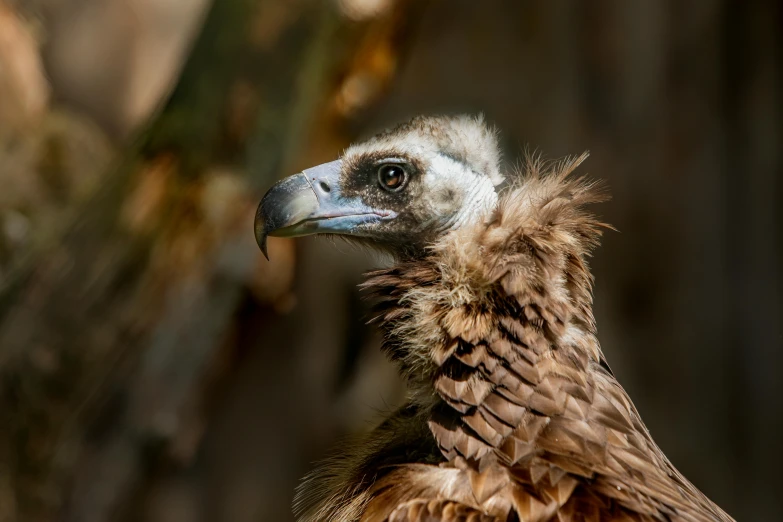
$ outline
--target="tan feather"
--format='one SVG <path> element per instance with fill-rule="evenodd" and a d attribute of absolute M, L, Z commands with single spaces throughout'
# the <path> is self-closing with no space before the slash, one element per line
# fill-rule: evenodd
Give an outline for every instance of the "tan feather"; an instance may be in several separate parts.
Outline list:
<path fill-rule="evenodd" d="M 654 443 L 625 391 L 608 369 L 597 341 L 592 306 L 592 278 L 586 261 L 605 226 L 584 208 L 607 198 L 599 185 L 570 174 L 585 159 L 585 155 L 549 166 L 530 160 L 522 177 L 501 196 L 497 209 L 487 220 L 446 233 L 420 258 L 403 261 L 390 268 L 370 273 L 363 287 L 377 298 L 377 322 L 385 333 L 384 350 L 399 363 L 413 390 L 410 404 L 370 435 L 359 452 L 331 462 L 304 486 L 319 492 L 302 499 L 303 520 L 422 521 L 482 520 L 558 521 L 619 520 L 650 521 L 728 521 L 733 520 L 680 475 Z"/>

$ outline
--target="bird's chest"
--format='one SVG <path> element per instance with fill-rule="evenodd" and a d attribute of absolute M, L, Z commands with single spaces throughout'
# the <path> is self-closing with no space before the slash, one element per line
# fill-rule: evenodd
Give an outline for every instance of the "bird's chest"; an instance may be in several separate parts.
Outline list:
<path fill-rule="evenodd" d="M 402 506 L 409 506 L 418 502 L 426 502 L 428 506 L 417 509 L 438 509 L 437 502 L 450 502 L 452 511 L 464 511 L 466 515 L 473 513 L 482 517 L 475 520 L 542 522 L 550 519 L 558 513 L 568 501 L 578 482 L 554 466 L 542 462 L 510 467 L 497 460 L 484 462 L 483 467 L 459 457 L 442 465 L 404 465 L 376 485 L 375 491 L 379 493 L 373 497 L 361 522 L 395 520 L 394 513 Z"/>

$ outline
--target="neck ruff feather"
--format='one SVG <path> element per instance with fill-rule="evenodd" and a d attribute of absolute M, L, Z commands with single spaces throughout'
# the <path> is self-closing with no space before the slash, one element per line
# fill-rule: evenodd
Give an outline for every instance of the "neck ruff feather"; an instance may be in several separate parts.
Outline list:
<path fill-rule="evenodd" d="M 592 309 L 592 278 L 586 261 L 604 229 L 611 227 L 599 221 L 585 209 L 585 205 L 606 201 L 608 197 L 600 184 L 569 175 L 586 159 L 585 155 L 549 165 L 539 160 L 528 160 L 520 180 L 502 192 L 496 209 L 475 224 L 450 232 L 428 248 L 428 254 L 421 259 L 401 262 L 390 268 L 371 272 L 363 286 L 377 300 L 377 321 L 385 331 L 384 349 L 400 366 L 417 392 L 431 392 L 433 380 L 439 368 L 460 349 L 460 342 L 475 344 L 487 339 L 499 317 L 521 313 L 552 345 L 575 342 L 585 334 L 594 340 L 595 324 Z M 580 347 L 583 355 L 596 362 L 603 360 L 597 342 L 589 342 Z"/>

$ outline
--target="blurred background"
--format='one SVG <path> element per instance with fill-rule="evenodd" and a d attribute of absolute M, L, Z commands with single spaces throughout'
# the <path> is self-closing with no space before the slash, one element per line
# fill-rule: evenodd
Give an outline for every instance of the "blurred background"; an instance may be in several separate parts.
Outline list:
<path fill-rule="evenodd" d="M 251 231 L 256 201 L 276 179 L 336 157 L 348 143 L 419 113 L 483 112 L 502 132 L 505 156 L 511 165 L 526 144 L 551 158 L 592 151 L 582 171 L 608 181 L 614 199 L 595 210 L 620 230 L 606 235 L 593 260 L 599 338 L 614 370 L 633 398 L 656 440 L 681 471 L 739 520 L 783 520 L 781 468 L 783 461 L 783 280 L 783 171 L 783 9 L 780 2 L 617 0 L 568 1 L 368 0 L 0 0 L 0 522 L 209 521 L 292 521 L 290 505 L 297 480 L 342 436 L 367 429 L 404 397 L 394 369 L 382 356 L 356 285 L 376 259 L 339 243 L 316 239 L 272 241 L 269 263 L 260 256 Z"/>

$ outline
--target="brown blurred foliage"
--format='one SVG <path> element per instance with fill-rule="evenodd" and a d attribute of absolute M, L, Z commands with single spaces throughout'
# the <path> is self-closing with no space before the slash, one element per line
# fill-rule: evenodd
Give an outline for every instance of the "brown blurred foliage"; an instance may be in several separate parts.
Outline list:
<path fill-rule="evenodd" d="M 282 175 L 332 159 L 352 140 L 417 113 L 483 111 L 502 131 L 510 164 L 527 142 L 551 158 L 591 149 L 587 171 L 607 180 L 615 199 L 598 211 L 623 233 L 608 235 L 595 259 L 597 316 L 603 349 L 658 441 L 676 466 L 739 520 L 777 520 L 783 516 L 775 463 L 782 461 L 783 391 L 780 384 L 783 232 L 781 201 L 783 94 L 780 5 L 770 2 L 537 1 L 291 0 L 0 0 L 0 522 L 66 520 L 232 521 L 293 520 L 289 505 L 297 480 L 339 437 L 365 429 L 400 400 L 403 390 L 394 370 L 379 353 L 376 333 L 364 324 L 365 307 L 355 287 L 363 269 L 381 261 L 324 240 L 271 241 L 269 262 L 262 259 L 251 234 L 253 212 L 261 192 Z"/>

